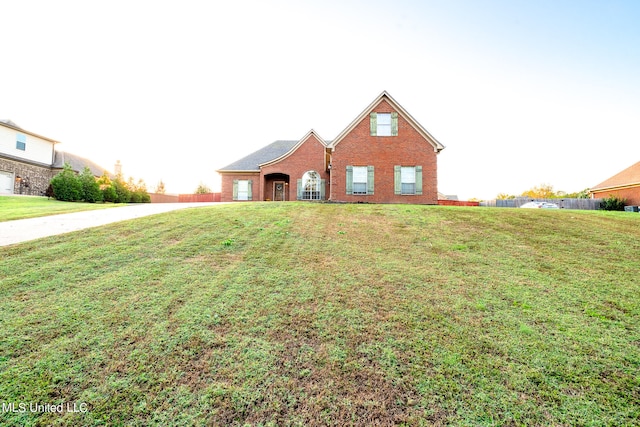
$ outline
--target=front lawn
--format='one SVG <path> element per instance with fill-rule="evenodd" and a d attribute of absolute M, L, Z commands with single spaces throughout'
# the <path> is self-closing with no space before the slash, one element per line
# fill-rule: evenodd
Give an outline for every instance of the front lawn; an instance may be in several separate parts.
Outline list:
<path fill-rule="evenodd" d="M 640 218 L 639 214 L 584 211 L 467 208 L 397 205 L 346 205 L 302 203 L 250 203 L 202 207 L 133 220 L 0 249 L 0 403 L 74 405 L 83 412 L 2 412 L 0 425 L 92 425 L 349 426 L 397 425 L 524 426 L 640 426 Z"/>
<path fill-rule="evenodd" d="M 27 196 L 3 196 L 0 196 L 0 221 L 5 221 L 59 214 L 121 206 L 111 203 L 63 202 L 45 197 Z"/>

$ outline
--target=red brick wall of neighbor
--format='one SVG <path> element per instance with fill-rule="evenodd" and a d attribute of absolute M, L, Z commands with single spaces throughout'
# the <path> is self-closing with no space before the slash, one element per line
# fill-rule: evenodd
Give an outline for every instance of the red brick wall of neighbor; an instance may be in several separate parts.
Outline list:
<path fill-rule="evenodd" d="M 265 176 L 274 173 L 281 173 L 289 175 L 289 182 L 287 200 L 291 200 L 295 201 L 297 197 L 297 180 L 302 178 L 304 173 L 311 170 L 318 172 L 322 179 L 326 180 L 325 198 L 329 198 L 329 175 L 326 171 L 325 166 L 325 147 L 314 135 L 310 135 L 297 149 L 296 151 L 286 158 L 276 163 L 263 167 L 261 173 L 261 179 L 264 184 Z M 261 196 L 259 200 L 272 199 L 272 189 L 267 185 L 263 185 Z"/>
<path fill-rule="evenodd" d="M 425 140 L 399 113 L 398 118 L 398 136 L 390 136 L 384 137 L 370 136 L 370 124 L 368 115 L 336 146 L 332 158 L 331 181 L 331 200 L 350 202 L 395 203 L 437 204 L 437 154 L 431 144 Z M 394 195 L 394 165 L 409 166 L 421 165 L 423 169 L 423 195 Z M 373 165 L 375 185 L 373 195 L 346 195 L 346 169 L 346 165 L 359 166 Z M 392 107 L 384 100 L 373 111 L 383 113 L 393 112 Z"/>
<path fill-rule="evenodd" d="M 235 174 L 223 173 L 221 174 L 221 186 L 220 201 L 225 202 L 229 202 L 233 201 L 233 181 L 237 179 L 240 180 L 252 180 L 252 200 L 262 200 L 256 196 L 258 196 L 260 191 L 260 173 L 256 172 L 256 173 Z"/>
<path fill-rule="evenodd" d="M 598 191 L 593 193 L 593 198 L 607 198 L 614 195 L 620 198 L 626 199 L 626 204 L 629 205 L 640 206 L 640 186 L 625 189 L 613 190 Z"/>

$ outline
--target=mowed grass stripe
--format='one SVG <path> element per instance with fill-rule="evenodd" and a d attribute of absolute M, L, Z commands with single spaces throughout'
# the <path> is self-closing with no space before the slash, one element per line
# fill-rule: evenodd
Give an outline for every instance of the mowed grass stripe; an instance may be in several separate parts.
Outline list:
<path fill-rule="evenodd" d="M 0 196 L 0 222 L 21 219 L 68 213 L 108 208 L 112 207 L 125 206 L 124 204 L 102 203 L 68 202 L 60 201 L 43 197 L 15 196 Z"/>
<path fill-rule="evenodd" d="M 2 425 L 637 425 L 640 414 L 640 381 L 639 216 L 627 213 L 464 208 L 399 205 L 362 205 L 256 203 L 218 206 L 167 213 L 1 249 L 0 401 L 7 402 L 87 402 L 89 412 L 60 414 L 1 413 Z"/>

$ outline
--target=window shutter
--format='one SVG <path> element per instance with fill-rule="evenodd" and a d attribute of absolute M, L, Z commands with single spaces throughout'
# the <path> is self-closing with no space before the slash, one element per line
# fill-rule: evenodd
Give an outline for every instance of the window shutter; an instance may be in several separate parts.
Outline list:
<path fill-rule="evenodd" d="M 301 200 L 302 198 L 302 190 L 303 192 L 302 185 L 302 179 L 297 179 L 297 200 Z"/>
<path fill-rule="evenodd" d="M 391 115 L 391 136 L 397 136 L 398 134 L 398 113 L 396 112 L 392 112 Z"/>
<path fill-rule="evenodd" d="M 369 195 L 373 195 L 374 193 L 374 166 L 368 166 L 367 173 L 368 171 L 367 178 L 367 194 Z"/>
<path fill-rule="evenodd" d="M 252 200 L 252 180 L 248 180 L 248 185 L 247 200 Z"/>
<path fill-rule="evenodd" d="M 400 195 L 401 193 L 401 166 L 397 165 L 395 166 L 394 167 L 394 194 L 396 195 Z"/>
<path fill-rule="evenodd" d="M 351 166 L 347 166 L 346 169 L 346 194 L 350 195 L 351 194 L 353 193 L 353 167 Z"/>
<path fill-rule="evenodd" d="M 422 166 L 416 166 L 415 169 L 415 194 L 418 195 L 422 195 Z"/>
<path fill-rule="evenodd" d="M 326 186 L 326 180 L 322 179 L 320 181 L 320 198 L 321 200 L 325 200 Z"/>
<path fill-rule="evenodd" d="M 233 180 L 233 194 L 232 198 L 233 200 L 237 200 L 238 198 L 238 180 Z"/>
<path fill-rule="evenodd" d="M 372 136 L 376 136 L 377 134 L 377 113 L 371 111 L 370 116 L 370 135 Z"/>

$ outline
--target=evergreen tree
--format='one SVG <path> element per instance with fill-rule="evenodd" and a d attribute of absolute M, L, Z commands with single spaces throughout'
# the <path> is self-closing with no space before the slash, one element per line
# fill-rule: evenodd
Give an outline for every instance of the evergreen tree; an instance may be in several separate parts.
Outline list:
<path fill-rule="evenodd" d="M 79 179 L 82 185 L 82 199 L 87 202 L 92 203 L 98 202 L 103 200 L 103 194 L 100 190 L 100 186 L 96 180 L 93 174 L 89 168 L 85 167 L 79 177 Z"/>
<path fill-rule="evenodd" d="M 65 201 L 77 201 L 82 199 L 82 184 L 80 180 L 69 164 L 65 163 L 62 171 L 52 178 L 51 183 L 54 197 L 58 200 Z"/>

